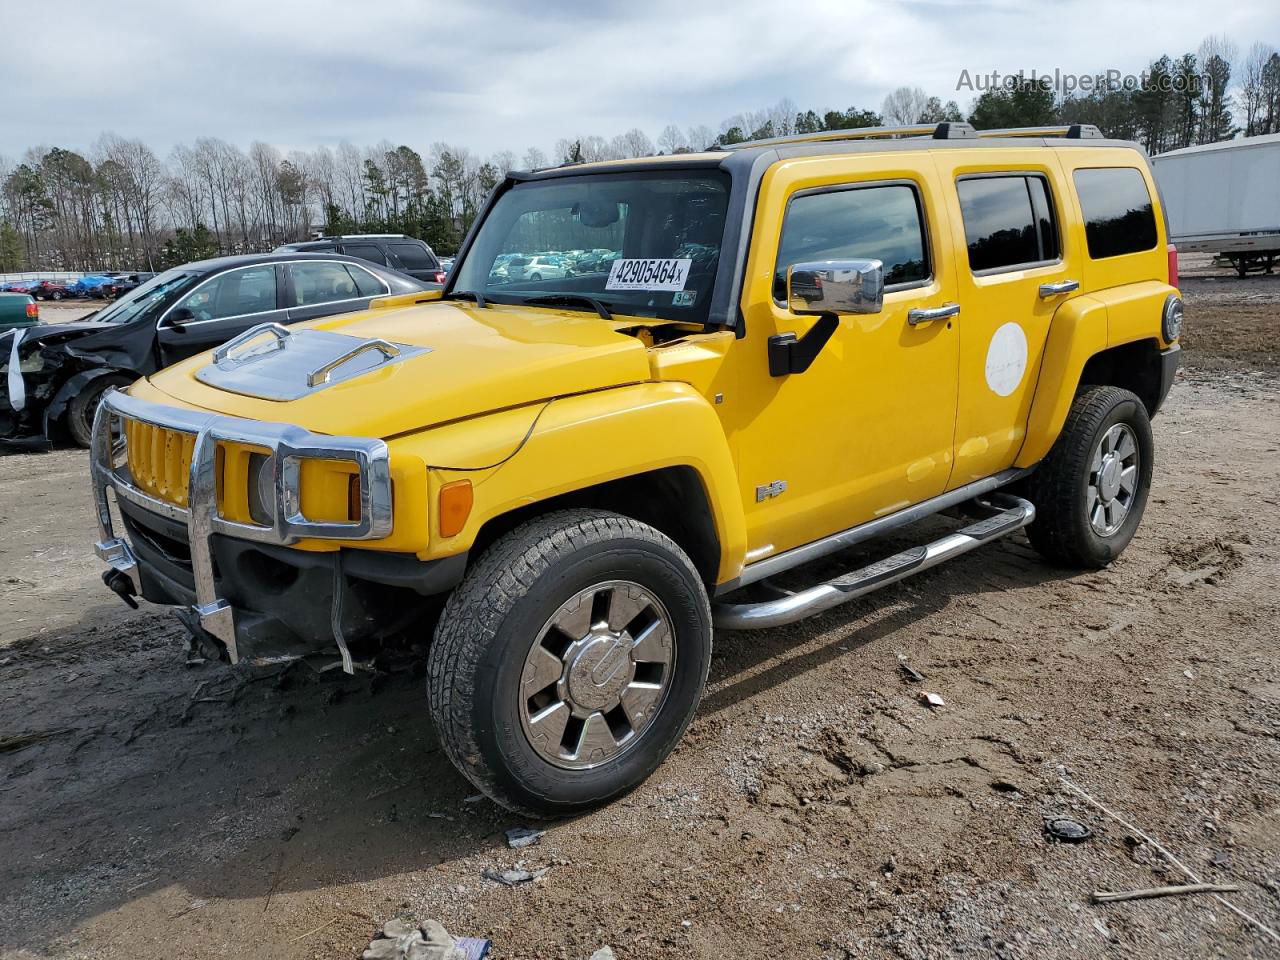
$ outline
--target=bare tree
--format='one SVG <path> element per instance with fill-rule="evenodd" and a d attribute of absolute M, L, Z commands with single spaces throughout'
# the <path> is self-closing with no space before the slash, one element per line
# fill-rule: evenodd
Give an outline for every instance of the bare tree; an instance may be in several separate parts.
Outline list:
<path fill-rule="evenodd" d="M 546 167 L 549 163 L 547 156 L 543 151 L 536 147 L 530 147 L 525 152 L 522 159 L 525 169 L 530 170 L 534 170 Z"/>
<path fill-rule="evenodd" d="M 898 88 L 884 98 L 881 113 L 887 125 L 895 125 L 908 126 L 918 124 L 930 109 L 929 97 L 921 88 L 904 86 Z"/>
<path fill-rule="evenodd" d="M 1266 119 L 1268 64 L 1276 53 L 1276 49 L 1260 40 L 1251 45 L 1244 61 L 1241 79 L 1241 99 L 1245 112 L 1245 135 L 1250 136 L 1263 132 L 1262 127 Z"/>
<path fill-rule="evenodd" d="M 668 124 L 662 131 L 657 140 L 657 147 L 667 154 L 673 154 L 688 148 L 687 139 L 679 127 L 673 124 Z"/>

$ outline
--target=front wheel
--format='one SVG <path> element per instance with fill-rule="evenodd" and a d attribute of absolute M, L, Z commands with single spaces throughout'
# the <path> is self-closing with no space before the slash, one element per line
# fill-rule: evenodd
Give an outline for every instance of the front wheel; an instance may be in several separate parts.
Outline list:
<path fill-rule="evenodd" d="M 1030 480 L 1029 496 L 1036 508 L 1036 518 L 1027 531 L 1032 545 L 1047 559 L 1071 567 L 1102 568 L 1119 556 L 1134 536 L 1146 507 L 1152 475 L 1154 446 L 1148 412 L 1139 398 L 1129 391 L 1108 385 L 1086 388 L 1076 398 L 1054 447 Z"/>
<path fill-rule="evenodd" d="M 674 748 L 694 715 L 707 675 L 711 650 L 711 614 L 705 589 L 689 558 L 667 536 L 630 518 L 593 509 L 554 512 L 526 523 L 492 544 L 456 589 L 445 607 L 428 659 L 430 705 L 442 743 L 453 763 L 485 794 L 510 809 L 530 816 L 559 817 L 605 803 L 642 783 Z"/>
<path fill-rule="evenodd" d="M 68 432 L 77 446 L 87 449 L 91 446 L 93 422 L 99 405 L 104 395 L 110 388 L 126 386 L 133 381 L 125 376 L 112 374 L 103 376 L 88 383 L 68 404 L 65 420 Z"/>

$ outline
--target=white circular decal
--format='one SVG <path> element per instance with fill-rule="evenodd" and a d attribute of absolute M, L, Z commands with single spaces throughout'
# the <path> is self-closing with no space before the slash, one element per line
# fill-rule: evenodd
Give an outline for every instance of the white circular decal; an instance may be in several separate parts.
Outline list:
<path fill-rule="evenodd" d="M 986 358 L 985 373 L 987 384 L 993 392 L 1002 397 L 1010 396 L 1021 382 L 1027 363 L 1028 347 L 1025 335 L 1018 323 L 1009 322 L 997 329 L 991 340 Z"/>

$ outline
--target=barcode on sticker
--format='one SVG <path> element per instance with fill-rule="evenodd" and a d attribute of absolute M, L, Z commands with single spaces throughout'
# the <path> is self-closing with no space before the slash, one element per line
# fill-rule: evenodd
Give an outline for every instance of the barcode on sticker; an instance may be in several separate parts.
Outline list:
<path fill-rule="evenodd" d="M 606 285 L 606 290 L 677 291 L 684 288 L 692 262 L 690 258 L 674 259 L 621 259 L 614 261 Z"/>

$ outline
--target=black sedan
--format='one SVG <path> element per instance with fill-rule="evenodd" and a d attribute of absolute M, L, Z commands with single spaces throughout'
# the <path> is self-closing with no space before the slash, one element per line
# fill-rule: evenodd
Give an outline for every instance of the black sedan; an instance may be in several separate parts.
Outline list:
<path fill-rule="evenodd" d="M 104 392 L 215 346 L 256 325 L 270 322 L 286 324 L 365 309 L 377 297 L 440 289 L 392 270 L 338 254 L 277 253 L 262 255 L 226 257 L 187 264 L 158 274 L 105 308 L 75 322 L 39 325 L 0 334 L 0 444 L 45 445 L 58 425 L 77 444 L 88 447 L 96 405 Z"/>

